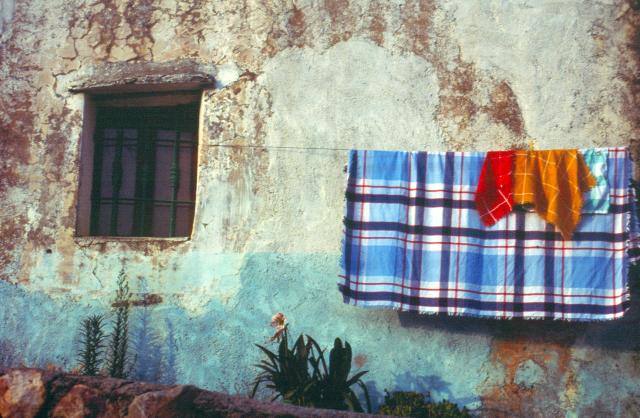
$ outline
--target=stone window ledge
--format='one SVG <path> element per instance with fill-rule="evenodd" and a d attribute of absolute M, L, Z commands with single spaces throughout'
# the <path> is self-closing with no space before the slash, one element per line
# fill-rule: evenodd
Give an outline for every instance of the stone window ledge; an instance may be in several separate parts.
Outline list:
<path fill-rule="evenodd" d="M 79 245 L 86 246 L 115 243 L 138 243 L 161 244 L 169 244 L 173 243 L 177 244 L 190 241 L 191 237 L 138 237 L 116 236 L 78 236 L 74 238 L 74 242 Z"/>
<path fill-rule="evenodd" d="M 126 62 L 106 63 L 90 67 L 82 76 L 69 85 L 69 91 L 75 93 L 89 93 L 93 94 L 135 92 L 149 92 L 189 90 L 206 88 L 215 86 L 216 71 L 214 66 L 205 64 L 192 60 L 175 60 L 161 63 L 151 62 Z"/>

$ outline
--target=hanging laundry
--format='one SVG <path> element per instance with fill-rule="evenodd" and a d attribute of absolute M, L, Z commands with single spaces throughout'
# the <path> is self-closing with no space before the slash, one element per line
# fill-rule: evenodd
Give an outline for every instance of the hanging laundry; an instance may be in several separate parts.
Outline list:
<path fill-rule="evenodd" d="M 515 155 L 513 187 L 513 197 L 515 204 L 524 205 L 531 205 L 537 214 L 545 220 L 558 228 L 566 240 L 570 240 L 574 230 L 579 223 L 583 204 L 583 194 L 591 189 L 596 182 L 584 160 L 581 153 L 575 150 L 516 151 Z"/>
<path fill-rule="evenodd" d="M 351 151 L 348 164 L 349 175 L 346 195 L 345 230 L 342 251 L 342 273 L 339 288 L 346 303 L 366 307 L 390 308 L 405 311 L 500 318 L 549 318 L 580 321 L 607 320 L 621 317 L 629 306 L 628 264 L 638 258 L 640 242 L 635 215 L 635 192 L 630 186 L 633 170 L 627 148 L 611 148 L 602 150 L 607 157 L 607 177 L 611 194 L 611 210 L 606 214 L 585 214 L 570 240 L 564 240 L 558 230 L 535 214 L 514 210 L 491 228 L 485 228 L 477 214 L 474 199 L 486 153 L 362 151 Z"/>
<path fill-rule="evenodd" d="M 489 151 L 486 155 L 482 168 L 475 196 L 475 201 L 477 210 L 482 221 L 486 226 L 494 225 L 497 221 L 512 211 L 513 207 L 512 180 L 512 176 L 514 161 L 514 151 Z"/>
<path fill-rule="evenodd" d="M 582 209 L 582 213 L 609 213 L 609 186 L 607 180 L 607 160 L 606 151 L 599 149 L 587 149 L 582 152 L 585 162 L 596 181 L 596 185 L 583 195 L 584 203 Z"/>

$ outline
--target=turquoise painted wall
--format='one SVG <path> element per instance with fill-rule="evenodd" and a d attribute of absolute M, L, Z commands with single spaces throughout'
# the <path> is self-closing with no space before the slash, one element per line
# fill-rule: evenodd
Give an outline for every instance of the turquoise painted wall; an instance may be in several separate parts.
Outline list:
<path fill-rule="evenodd" d="M 196 316 L 166 300 L 160 305 L 133 308 L 131 319 L 132 349 L 138 355 L 133 377 L 166 382 L 188 383 L 219 391 L 246 393 L 258 370 L 253 365 L 261 358 L 254 343 L 267 344 L 273 330 L 269 325 L 271 315 L 281 311 L 288 317 L 292 332 L 310 334 L 324 346 L 330 348 L 336 336 L 348 340 L 354 349 L 354 356 L 364 355 L 362 370 L 371 370 L 365 380 L 377 400 L 383 395 L 383 389 L 402 389 L 430 390 L 435 397 L 442 397 L 473 406 L 479 406 L 476 386 L 489 353 L 490 341 L 487 335 L 459 336 L 470 344 L 452 342 L 446 330 L 412 328 L 401 325 L 397 312 L 359 309 L 342 304 L 336 285 L 338 254 L 308 255 L 253 254 L 248 259 L 240 277 L 241 286 L 239 292 L 225 303 L 211 302 Z M 5 361 L 44 367 L 50 363 L 68 369 L 76 365 L 78 323 L 89 313 L 108 313 L 105 303 L 83 304 L 64 298 L 52 298 L 40 292 L 29 292 L 13 285 L 2 283 L 0 287 L 0 299 L 6 302 L 0 313 L 0 336 L 5 348 Z M 132 280 L 132 288 L 136 291 L 136 280 Z"/>
<path fill-rule="evenodd" d="M 273 313 L 281 311 L 288 317 L 293 331 L 310 334 L 328 348 L 336 336 L 348 340 L 354 348 L 354 356 L 364 356 L 362 369 L 371 370 L 365 379 L 376 403 L 381 401 L 384 389 L 430 391 L 436 399 L 445 398 L 457 403 L 488 412 L 501 410 L 495 405 L 482 407 L 482 397 L 491 395 L 492 391 L 517 390 L 530 393 L 529 404 L 521 404 L 528 411 L 560 413 L 573 403 L 570 413 L 583 416 L 590 411 L 604 411 L 625 416 L 637 406 L 635 399 L 639 389 L 640 355 L 632 350 L 640 345 L 637 301 L 626 319 L 610 323 L 582 324 L 542 321 L 499 321 L 457 317 L 425 316 L 351 307 L 343 304 L 335 284 L 339 256 L 335 254 L 252 254 L 247 259 L 240 276 L 240 290 L 224 303 L 210 302 L 197 314 L 189 313 L 168 298 L 162 304 L 133 308 L 131 318 L 131 345 L 138 358 L 131 377 L 169 383 L 189 383 L 213 390 L 246 394 L 257 371 L 253 365 L 260 357 L 253 343 L 266 343 L 272 331 L 268 324 Z M 70 369 L 76 366 L 78 323 L 89 313 L 109 313 L 106 301 L 87 304 L 64 297 L 55 299 L 40 292 L 32 292 L 2 282 L 0 291 L 3 307 L 0 311 L 0 336 L 3 364 L 45 367 L 50 364 Z M 145 287 L 145 280 L 132 279 L 133 292 Z"/>

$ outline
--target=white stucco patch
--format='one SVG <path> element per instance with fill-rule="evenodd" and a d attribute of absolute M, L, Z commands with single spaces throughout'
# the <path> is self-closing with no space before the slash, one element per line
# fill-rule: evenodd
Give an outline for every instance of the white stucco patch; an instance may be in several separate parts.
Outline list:
<path fill-rule="evenodd" d="M 228 62 L 221 65 L 217 68 L 216 77 L 216 88 L 223 88 L 229 85 L 238 80 L 240 76 L 241 72 L 240 68 L 236 64 L 232 62 Z"/>
<path fill-rule="evenodd" d="M 370 41 L 354 39 L 336 45 L 327 50 L 303 49 L 288 49 L 267 62 L 259 79 L 271 93 L 273 114 L 267 125 L 267 143 L 275 145 L 291 145 L 325 147 L 370 148 L 374 143 L 376 148 L 397 149 L 412 147 L 438 148 L 440 141 L 434 118 L 437 102 L 438 85 L 434 70 L 425 60 L 415 56 L 396 54 L 377 46 Z"/>
<path fill-rule="evenodd" d="M 443 149 L 434 115 L 438 100 L 438 87 L 436 76 L 430 64 L 419 57 L 392 53 L 368 41 L 355 39 L 338 44 L 327 50 L 303 49 L 290 49 L 276 56 L 266 64 L 258 82 L 268 90 L 271 98 L 271 115 L 266 121 L 264 142 L 268 146 L 285 146 L 305 148 L 337 148 L 341 149 L 287 150 L 266 150 L 269 160 L 266 184 L 252 199 L 255 210 L 252 216 L 258 220 L 252 232 L 252 249 L 260 251 L 339 251 L 343 209 L 344 177 L 343 167 L 347 162 L 348 152 L 342 149 L 359 148 L 392 149 Z"/>

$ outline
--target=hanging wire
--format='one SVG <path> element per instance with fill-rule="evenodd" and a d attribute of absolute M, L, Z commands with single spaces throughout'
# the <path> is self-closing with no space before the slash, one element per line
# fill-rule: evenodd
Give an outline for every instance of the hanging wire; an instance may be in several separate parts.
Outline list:
<path fill-rule="evenodd" d="M 232 144 L 215 143 L 208 145 L 213 147 L 236 148 L 246 148 L 263 149 L 267 150 L 272 149 L 288 150 L 307 151 L 342 151 L 351 151 L 351 148 L 343 148 L 321 147 L 309 147 L 287 146 L 269 146 L 245 144 Z"/>

